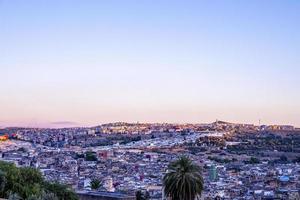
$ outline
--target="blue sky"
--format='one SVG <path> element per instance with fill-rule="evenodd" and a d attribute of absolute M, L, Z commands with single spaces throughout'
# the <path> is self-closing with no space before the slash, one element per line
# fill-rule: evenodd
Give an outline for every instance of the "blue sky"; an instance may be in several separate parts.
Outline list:
<path fill-rule="evenodd" d="M 112 121 L 179 122 L 208 122 L 218 119 L 237 122 L 257 123 L 260 118 L 265 124 L 292 124 L 300 126 L 300 77 L 300 25 L 300 1 L 294 1 L 115 1 L 73 1 L 62 0 L 42 1 L 0 0 L 0 67 L 1 75 L 0 94 L 0 125 L 50 126 L 64 122 L 68 124 L 91 125 Z"/>

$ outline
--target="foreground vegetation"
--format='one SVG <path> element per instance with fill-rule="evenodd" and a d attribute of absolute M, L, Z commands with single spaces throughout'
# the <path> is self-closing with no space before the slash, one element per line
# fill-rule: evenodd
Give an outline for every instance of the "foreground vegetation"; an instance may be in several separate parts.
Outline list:
<path fill-rule="evenodd" d="M 173 200 L 192 200 L 199 199 L 202 193 L 204 186 L 203 179 L 200 166 L 192 162 L 188 157 L 183 156 L 175 161 L 170 163 L 168 170 L 163 179 L 164 191 L 165 195 Z"/>
<path fill-rule="evenodd" d="M 45 181 L 40 171 L 36 169 L 28 167 L 21 168 L 17 168 L 14 164 L 0 161 L 0 198 L 6 198 L 15 200 L 74 200 L 78 200 L 77 196 L 73 190 L 67 186 L 59 183 L 53 183 Z"/>

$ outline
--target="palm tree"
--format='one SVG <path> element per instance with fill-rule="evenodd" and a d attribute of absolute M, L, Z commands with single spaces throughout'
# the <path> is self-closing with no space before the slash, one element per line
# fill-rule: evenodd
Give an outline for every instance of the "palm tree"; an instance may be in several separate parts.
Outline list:
<path fill-rule="evenodd" d="M 142 194 L 141 190 L 138 190 L 136 193 L 136 200 L 143 200 L 143 192 Z"/>
<path fill-rule="evenodd" d="M 143 192 L 140 190 L 139 189 L 136 193 L 136 200 L 149 200 L 150 199 L 150 195 L 148 191 Z"/>
<path fill-rule="evenodd" d="M 173 200 L 193 200 L 198 199 L 201 195 L 204 185 L 201 171 L 201 167 L 195 164 L 186 156 L 182 156 L 177 160 L 169 164 L 167 172 L 163 179 L 164 191 L 165 195 Z"/>
<path fill-rule="evenodd" d="M 102 185 L 100 181 L 96 179 L 93 179 L 90 183 L 91 189 L 94 190 L 98 190 Z"/>

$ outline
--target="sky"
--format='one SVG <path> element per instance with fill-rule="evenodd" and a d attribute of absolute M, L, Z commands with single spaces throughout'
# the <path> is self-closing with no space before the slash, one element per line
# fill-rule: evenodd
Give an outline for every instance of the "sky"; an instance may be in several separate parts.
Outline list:
<path fill-rule="evenodd" d="M 245 1 L 189 0 L 185 1 L 167 0 L 162 1 L 156 0 L 108 0 L 50 0 L 0 0 L 0 126 L 33 126 L 40 127 L 89 126 L 118 121 L 135 122 L 206 123 L 217 119 L 226 121 L 258 124 L 259 119 L 264 124 L 290 124 L 300 127 L 300 1 L 295 0 L 279 1 L 265 1 L 257 0 Z"/>

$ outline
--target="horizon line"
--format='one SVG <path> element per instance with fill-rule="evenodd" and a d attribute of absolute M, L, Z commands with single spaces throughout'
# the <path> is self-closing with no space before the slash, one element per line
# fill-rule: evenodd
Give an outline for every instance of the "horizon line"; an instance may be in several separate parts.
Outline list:
<path fill-rule="evenodd" d="M 295 129 L 300 128 L 296 126 L 291 124 L 276 124 L 272 123 L 266 124 L 246 123 L 236 122 L 231 122 L 224 120 L 218 120 L 218 119 L 212 122 L 143 122 L 137 121 L 133 122 L 125 121 L 118 121 L 110 122 L 100 123 L 96 125 L 79 125 L 82 123 L 68 121 L 50 122 L 42 123 L 39 125 L 0 125 L 0 129 L 11 128 L 22 128 L 43 129 L 54 129 L 75 128 L 91 128 L 108 124 L 124 123 L 131 124 L 161 124 L 180 125 L 193 124 L 191 125 L 201 124 L 205 125 L 206 124 L 211 124 L 215 122 L 219 121 L 231 124 L 249 125 L 260 126 L 293 126 Z M 50 123 L 51 124 L 53 125 L 51 127 Z M 68 127 L 67 123 L 68 124 L 70 125 Z M 60 126 L 60 125 L 64 125 L 65 126 Z M 20 124 L 22 123 L 17 123 Z"/>

